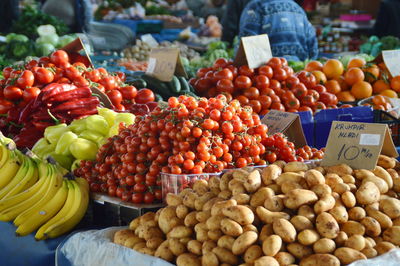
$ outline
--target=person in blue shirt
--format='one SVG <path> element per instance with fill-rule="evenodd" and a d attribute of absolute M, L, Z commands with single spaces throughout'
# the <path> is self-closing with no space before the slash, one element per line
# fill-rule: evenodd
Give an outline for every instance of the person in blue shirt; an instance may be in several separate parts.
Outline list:
<path fill-rule="evenodd" d="M 263 34 L 268 34 L 271 46 L 273 56 L 284 57 L 290 60 L 296 60 L 315 59 L 318 55 L 318 44 L 315 29 L 308 20 L 304 11 L 294 0 L 253 0 L 247 4 L 241 15 L 239 31 L 239 37 Z"/>

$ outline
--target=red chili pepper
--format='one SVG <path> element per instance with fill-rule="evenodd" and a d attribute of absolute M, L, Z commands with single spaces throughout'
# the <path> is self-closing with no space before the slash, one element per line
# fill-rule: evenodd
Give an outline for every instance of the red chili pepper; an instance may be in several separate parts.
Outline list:
<path fill-rule="evenodd" d="M 44 109 L 42 108 L 36 112 L 31 115 L 33 116 L 31 116 L 34 121 L 47 120 L 51 120 L 52 118 L 47 110 L 48 109 Z"/>
<path fill-rule="evenodd" d="M 71 84 L 67 84 L 51 83 L 44 88 L 45 92 L 44 90 L 42 98 L 43 101 L 47 101 L 51 98 L 57 95 L 57 94 L 69 91 L 71 91 L 77 88 L 76 86 Z"/>
<path fill-rule="evenodd" d="M 44 121 L 32 121 L 32 123 L 36 129 L 44 131 L 47 127 L 55 125 L 54 124 L 54 122 Z"/>
<path fill-rule="evenodd" d="M 54 108 L 51 109 L 51 112 L 54 113 L 70 111 L 75 109 L 82 108 L 93 105 L 98 105 L 100 102 L 98 98 L 96 97 L 89 97 L 87 98 L 76 99 L 69 101 L 65 102 L 60 104 Z"/>
<path fill-rule="evenodd" d="M 75 109 L 68 112 L 75 120 L 76 118 L 77 117 L 91 115 L 96 114 L 98 113 L 97 106 L 98 105 L 92 105 L 90 106 L 89 106 L 82 108 Z"/>
<path fill-rule="evenodd" d="M 13 139 L 19 149 L 23 148 L 27 148 L 31 149 L 33 146 L 39 139 L 43 137 L 43 133 L 44 129 L 40 129 L 32 125 L 27 126 L 29 127 L 24 127 Z"/>
<path fill-rule="evenodd" d="M 80 98 L 86 98 L 91 96 L 93 94 L 92 93 L 89 87 L 84 87 L 80 88 L 77 88 L 73 90 L 69 91 L 65 91 L 58 94 L 57 94 L 49 99 L 48 98 L 48 102 L 58 102 L 67 101 Z"/>

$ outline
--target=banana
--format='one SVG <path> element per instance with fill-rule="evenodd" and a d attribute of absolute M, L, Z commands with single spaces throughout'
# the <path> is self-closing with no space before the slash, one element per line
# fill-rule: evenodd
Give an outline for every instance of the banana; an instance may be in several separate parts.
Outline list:
<path fill-rule="evenodd" d="M 0 199 L 1 199 L 17 186 L 20 182 L 26 175 L 28 171 L 30 163 L 29 162 L 30 158 L 23 156 L 22 161 L 22 163 L 14 177 L 11 180 L 5 187 L 0 190 Z"/>
<path fill-rule="evenodd" d="M 11 150 L 5 149 L 8 154 L 8 159 L 0 169 L 0 189 L 4 188 L 11 180 L 15 175 L 19 169 L 20 167 L 20 159 L 18 155 L 19 151 L 15 150 L 9 151 Z"/>
<path fill-rule="evenodd" d="M 35 239 L 38 240 L 42 240 L 46 239 L 45 235 L 44 234 L 48 228 L 55 224 L 66 216 L 73 206 L 77 198 L 80 197 L 79 193 L 81 193 L 78 187 L 74 185 L 71 181 L 67 180 L 68 188 L 68 193 L 67 198 L 64 205 L 60 211 L 43 225 L 39 228 L 35 235 Z"/>
<path fill-rule="evenodd" d="M 8 154 L 7 149 L 5 145 L 1 144 L 0 147 L 0 156 L 1 154 L 0 163 L 0 169 L 3 166 L 8 159 Z"/>
<path fill-rule="evenodd" d="M 50 184 L 45 193 L 38 201 L 35 201 L 34 205 L 27 209 L 23 212 L 21 213 L 15 218 L 14 223 L 15 226 L 19 226 L 26 220 L 34 213 L 41 209 L 44 205 L 54 197 L 57 192 L 61 187 L 63 178 L 62 179 L 62 174 L 58 171 L 54 165 L 50 165 L 51 169 L 51 173 L 50 178 L 51 179 Z"/>
<path fill-rule="evenodd" d="M 35 190 L 35 193 L 31 197 L 27 198 L 19 203 L 14 205 L 7 204 L 8 208 L 3 210 L 0 214 L 0 221 L 10 221 L 12 220 L 35 205 L 42 199 L 43 199 L 46 193 L 51 186 L 53 186 L 56 181 L 52 176 L 53 172 L 53 167 L 49 164 L 43 164 L 45 165 L 39 168 L 39 175 L 44 176 L 45 182 L 42 186 Z M 20 197 L 19 199 L 26 197 L 25 193 L 24 197 Z"/>
<path fill-rule="evenodd" d="M 4 196 L 0 195 L 0 199 L 5 199 L 17 194 L 24 190 L 26 186 L 30 187 L 37 181 L 38 177 L 38 173 L 37 166 L 34 160 L 33 160 L 28 157 L 27 156 L 26 162 L 27 160 L 27 166 L 26 173 L 23 177 L 19 178 L 18 177 L 18 172 L 17 174 L 12 181 L 16 180 L 18 183 L 11 189 Z"/>
<path fill-rule="evenodd" d="M 67 214 L 55 223 L 50 226 L 45 232 L 44 234 L 46 238 L 54 238 L 59 236 L 71 230 L 78 224 L 85 214 L 88 206 L 89 198 L 89 192 L 88 188 L 89 188 L 88 184 L 86 180 L 82 178 L 78 178 L 70 181 L 72 182 L 76 190 L 77 188 L 79 191 L 78 197 L 75 199 L 72 207 Z"/>
<path fill-rule="evenodd" d="M 36 208 L 34 212 L 23 221 L 18 227 L 16 231 L 16 236 L 25 236 L 31 233 L 38 228 L 47 221 L 51 219 L 64 205 L 67 198 L 68 192 L 68 186 L 67 179 L 64 179 L 62 183 L 62 187 L 58 189 L 54 196 L 52 198 L 39 208 Z"/>

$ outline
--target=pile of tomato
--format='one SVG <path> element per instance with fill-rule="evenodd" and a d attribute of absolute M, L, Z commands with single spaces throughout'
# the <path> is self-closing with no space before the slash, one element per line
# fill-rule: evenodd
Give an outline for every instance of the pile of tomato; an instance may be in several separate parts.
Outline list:
<path fill-rule="evenodd" d="M 326 88 L 322 85 L 317 83 L 317 79 L 310 72 L 302 71 L 295 74 L 292 68 L 288 66 L 286 59 L 274 57 L 268 61 L 265 65 L 255 69 L 250 68 L 246 65 L 238 67 L 234 66 L 232 62 L 225 59 L 217 59 L 211 68 L 202 68 L 197 71 L 197 77 L 190 80 L 191 85 L 194 86 L 198 94 L 207 97 L 214 97 L 215 95 L 222 94 L 226 96 L 228 100 L 232 99 L 236 99 L 240 102 L 242 106 L 250 106 L 255 113 L 262 115 L 266 114 L 271 109 L 290 112 L 309 111 L 314 112 L 320 109 L 333 108 L 337 108 L 338 99 L 334 94 L 327 92 Z"/>

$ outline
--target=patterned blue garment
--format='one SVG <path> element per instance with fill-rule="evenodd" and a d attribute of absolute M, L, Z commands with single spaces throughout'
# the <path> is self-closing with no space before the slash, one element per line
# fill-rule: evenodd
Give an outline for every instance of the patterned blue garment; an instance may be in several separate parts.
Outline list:
<path fill-rule="evenodd" d="M 287 59 L 296 60 L 315 59 L 318 54 L 318 45 L 315 30 L 308 20 L 303 9 L 292 0 L 252 0 L 243 11 L 241 16 L 239 33 L 240 37 L 264 34 L 268 34 L 272 50 L 274 56 L 286 57 Z"/>

